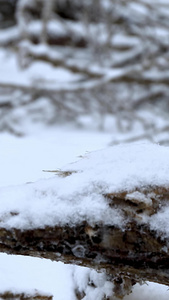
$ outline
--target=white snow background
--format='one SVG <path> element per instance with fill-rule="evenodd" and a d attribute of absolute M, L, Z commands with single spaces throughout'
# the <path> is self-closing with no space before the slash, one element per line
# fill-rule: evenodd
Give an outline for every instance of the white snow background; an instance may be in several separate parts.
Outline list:
<path fill-rule="evenodd" d="M 91 151 L 106 147 L 111 140 L 111 134 L 99 133 L 85 131 L 73 130 L 66 128 L 58 128 L 55 130 L 53 129 L 35 133 L 23 138 L 19 138 L 3 133 L 0 134 L 0 163 L 1 169 L 0 184 L 2 189 L 11 189 L 10 185 L 19 185 L 28 182 L 55 176 L 54 174 L 41 171 L 44 169 L 55 169 L 60 168 L 70 162 L 76 161 L 80 158 L 77 156 L 85 154 L 87 151 Z M 78 284 L 79 289 L 85 289 L 87 286 L 87 280 L 89 276 L 93 276 L 96 281 L 100 280 L 100 287 L 95 291 L 90 291 L 85 299 L 91 300 L 98 299 L 103 291 L 108 291 L 110 287 L 105 283 L 105 279 L 96 275 L 95 271 L 92 273 L 89 269 L 53 262 L 43 259 L 15 256 L 9 256 L 5 254 L 0 254 L 0 293 L 12 289 L 14 292 L 25 291 L 31 294 L 36 289 L 45 293 L 53 294 L 55 300 L 75 300 L 74 289 Z M 136 285 L 132 294 L 126 297 L 125 300 L 142 300 L 156 300 L 160 298 L 162 300 L 167 300 L 169 296 L 169 292 L 167 287 L 153 283 L 149 283 L 142 286 Z"/>

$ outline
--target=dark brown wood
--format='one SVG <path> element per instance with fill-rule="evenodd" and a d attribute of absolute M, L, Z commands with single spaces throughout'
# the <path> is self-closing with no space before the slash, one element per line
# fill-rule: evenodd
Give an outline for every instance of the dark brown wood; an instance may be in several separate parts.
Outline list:
<path fill-rule="evenodd" d="M 8 292 L 0 293 L 0 299 L 9 300 L 52 300 L 53 298 L 53 296 L 42 295 L 42 294 L 37 293 L 30 295 L 29 295 L 25 293 L 13 293 L 9 291 Z"/>

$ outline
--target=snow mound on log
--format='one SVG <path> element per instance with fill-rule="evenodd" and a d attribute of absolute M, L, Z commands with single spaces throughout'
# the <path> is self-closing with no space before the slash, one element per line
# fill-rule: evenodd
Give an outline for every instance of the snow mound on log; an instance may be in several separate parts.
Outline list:
<path fill-rule="evenodd" d="M 123 193 L 128 193 L 130 202 L 134 198 L 139 195 L 137 200 L 141 201 L 147 205 L 151 202 L 150 195 L 144 196 L 144 190 L 158 187 L 162 188 L 166 191 L 169 186 L 169 148 L 151 144 L 131 144 L 127 145 L 116 146 L 86 154 L 84 158 L 64 168 L 58 172 L 56 177 L 49 179 L 14 187 L 0 188 L 0 227 L 24 229 L 43 228 L 46 226 L 62 226 L 66 225 L 71 226 L 85 222 L 91 225 L 101 224 L 121 227 L 125 226 L 128 219 L 124 213 L 123 209 L 117 205 L 110 205 L 110 199 L 104 195 Z M 161 214 L 169 214 L 169 210 L 160 210 L 157 215 L 155 224 L 154 222 L 154 216 L 143 214 L 140 222 L 148 222 L 154 228 L 158 227 L 162 232 L 166 231 L 166 221 L 164 222 Z M 143 190 L 143 197 L 141 191 Z"/>
<path fill-rule="evenodd" d="M 169 170 L 169 148 L 160 146 L 156 144 L 142 143 L 135 143 L 137 144 L 120 145 L 86 154 L 84 158 L 77 162 L 70 165 L 69 170 L 68 167 L 61 169 L 64 171 L 68 170 L 79 173 L 79 177 L 83 178 L 84 181 L 88 181 L 88 183 L 98 183 L 96 182 L 104 183 L 103 188 L 106 187 L 106 192 L 111 192 L 130 191 L 138 187 L 151 186 L 169 186 L 169 178 L 168 174 Z"/>

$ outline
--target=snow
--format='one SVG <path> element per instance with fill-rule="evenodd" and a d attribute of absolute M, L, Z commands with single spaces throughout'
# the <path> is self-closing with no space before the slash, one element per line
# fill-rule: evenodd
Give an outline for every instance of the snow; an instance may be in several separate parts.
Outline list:
<path fill-rule="evenodd" d="M 49 170 L 58 169 L 72 161 L 77 160 L 80 155 L 84 154 L 88 151 L 92 151 L 106 146 L 111 140 L 111 133 L 100 133 L 93 131 L 74 130 L 66 127 L 47 130 L 42 127 L 35 129 L 30 127 L 26 137 L 18 138 L 9 134 L 1 133 L 0 136 L 0 165 L 3 176 L 0 176 L 0 186 L 3 187 L 11 185 L 17 185 L 35 181 L 39 179 L 43 179 L 56 176 L 51 173 L 42 171 L 45 170 Z"/>
<path fill-rule="evenodd" d="M 87 296 L 82 299 L 87 300 L 94 300 L 92 299 L 102 300 L 104 295 L 108 296 L 107 297 L 112 295 L 113 284 L 110 282 L 106 281 L 106 277 L 104 273 L 96 273 L 96 271 L 88 269 L 89 268 L 78 268 L 76 267 L 74 271 L 73 276 L 75 284 L 75 289 L 76 289 L 81 293 L 85 292 Z M 96 285 L 96 288 L 92 287 Z"/>
<path fill-rule="evenodd" d="M 168 186 L 169 182 L 168 176 L 169 162 L 169 152 L 168 148 L 159 146 L 160 145 L 145 143 L 135 143 L 137 144 L 120 145 L 108 148 L 85 155 L 84 159 L 78 161 L 70 165 L 70 167 L 67 166 L 61 169 L 79 172 L 78 175 L 72 175 L 74 176 L 78 176 L 80 181 L 87 179 L 88 183 L 96 182 L 100 183 L 104 182 L 103 187 L 105 193 L 127 191 L 131 191 L 139 187 L 150 186 Z"/>
<path fill-rule="evenodd" d="M 5 29 L 1 30 L 0 31 L 0 45 L 2 45 L 9 41 L 10 40 L 20 39 L 19 38 L 19 31 L 17 26 L 13 27 L 3 30 Z"/>
<path fill-rule="evenodd" d="M 143 5 L 139 3 L 135 3 L 131 2 L 129 5 L 129 8 L 135 12 L 133 13 L 139 13 L 140 14 L 147 15 L 148 11 L 147 7 L 146 7 Z"/>
<path fill-rule="evenodd" d="M 73 271 L 73 266 L 67 266 L 61 263 L 56 263 L 51 261 L 34 258 L 18 256 L 11 256 L 4 254 L 0 254 L 0 262 L 1 266 L 0 271 L 0 293 L 3 293 L 7 291 L 11 291 L 14 293 L 25 293 L 29 295 L 33 295 L 37 292 L 47 295 L 55 295 L 54 299 L 65 300 L 75 300 L 73 289 L 74 289 L 74 283 L 71 279 Z"/>
<path fill-rule="evenodd" d="M 159 299 L 163 300 L 167 300 L 169 296 L 169 292 L 168 287 L 154 283 L 152 283 L 148 282 L 147 285 L 143 285 L 141 286 L 138 284 L 137 283 L 132 294 L 128 296 L 125 297 L 124 300 L 145 300 L 159 300 Z"/>
<path fill-rule="evenodd" d="M 127 47 L 125 46 L 131 47 L 136 46 L 141 43 L 140 42 L 138 38 L 137 37 L 129 36 L 129 35 L 127 36 L 123 34 L 117 33 L 119 34 L 114 34 L 113 38 L 112 39 L 112 43 L 114 46 L 121 47 Z"/>

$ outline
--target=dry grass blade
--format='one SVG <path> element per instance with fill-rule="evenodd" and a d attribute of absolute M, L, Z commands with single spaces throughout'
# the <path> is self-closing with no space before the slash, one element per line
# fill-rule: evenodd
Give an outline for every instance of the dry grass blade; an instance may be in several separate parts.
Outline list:
<path fill-rule="evenodd" d="M 43 170 L 43 172 L 49 172 L 54 173 L 60 177 L 66 177 L 78 172 L 74 171 L 62 171 L 58 169 L 55 170 Z"/>

